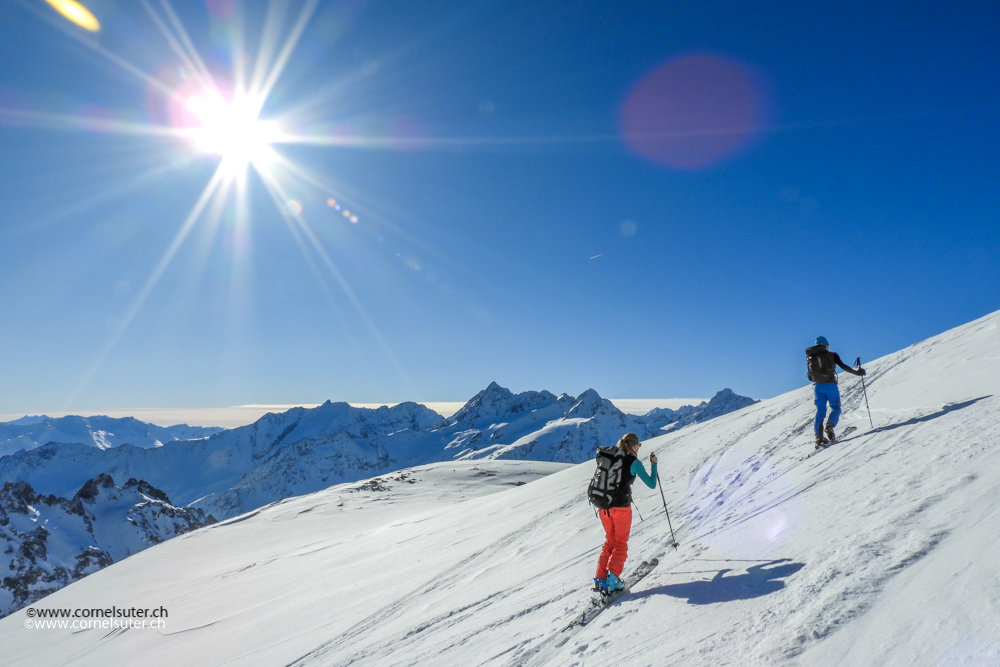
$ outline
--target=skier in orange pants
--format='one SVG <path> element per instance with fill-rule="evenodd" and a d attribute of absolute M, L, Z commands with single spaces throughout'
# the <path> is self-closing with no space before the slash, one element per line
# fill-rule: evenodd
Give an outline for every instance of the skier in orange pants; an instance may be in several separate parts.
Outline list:
<path fill-rule="evenodd" d="M 651 473 L 647 474 L 643 465 L 638 459 L 638 451 L 642 444 L 634 433 L 628 433 L 616 444 L 625 456 L 623 469 L 629 471 L 624 476 L 619 487 L 620 492 L 610 508 L 600 510 L 599 515 L 606 534 L 606 539 L 598 561 L 595 583 L 599 588 L 609 592 L 624 588 L 621 576 L 627 556 L 632 517 L 631 502 L 631 484 L 637 476 L 651 489 L 656 488 L 657 458 L 655 454 L 650 454 Z"/>

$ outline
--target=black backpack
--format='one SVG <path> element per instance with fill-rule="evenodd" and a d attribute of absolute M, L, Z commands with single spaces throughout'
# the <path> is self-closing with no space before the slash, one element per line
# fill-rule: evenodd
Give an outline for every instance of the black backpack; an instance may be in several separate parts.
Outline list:
<path fill-rule="evenodd" d="M 624 474 L 624 465 L 625 457 L 617 447 L 598 447 L 596 456 L 597 468 L 593 477 L 588 486 L 588 498 L 593 505 L 600 509 L 607 509 L 613 506 L 619 495 Z"/>
<path fill-rule="evenodd" d="M 829 383 L 835 375 L 835 370 L 832 355 L 828 352 L 824 351 L 814 355 L 807 355 L 807 377 L 811 382 L 820 383 Z"/>

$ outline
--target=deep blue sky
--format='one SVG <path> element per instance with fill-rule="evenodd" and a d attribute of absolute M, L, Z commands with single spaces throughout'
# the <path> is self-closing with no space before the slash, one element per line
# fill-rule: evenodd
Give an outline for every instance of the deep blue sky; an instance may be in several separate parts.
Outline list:
<path fill-rule="evenodd" d="M 0 349 L 4 353 L 0 413 L 140 407 L 199 407 L 260 403 L 464 400 L 494 380 L 512 389 L 578 393 L 590 387 L 610 397 L 709 396 L 724 386 L 754 397 L 770 397 L 806 383 L 802 351 L 821 333 L 844 358 L 875 358 L 1000 308 L 997 156 L 1000 145 L 1000 13 L 991 3 L 821 3 L 461 1 L 320 2 L 262 113 L 312 137 L 352 128 L 357 136 L 380 140 L 404 130 L 424 140 L 400 147 L 276 146 L 326 188 L 286 176 L 281 183 L 355 297 L 353 303 L 313 247 L 302 250 L 251 169 L 249 223 L 241 229 L 230 200 L 218 225 L 198 223 L 109 353 L 103 354 L 219 162 L 175 140 L 63 127 L 39 114 L 163 123 L 145 82 L 75 38 L 91 40 L 144 73 L 170 78 L 178 59 L 138 2 L 86 0 L 103 29 L 91 38 L 38 0 L 0 4 Z M 714 58 L 747 71 L 768 111 L 761 127 L 740 149 L 697 169 L 680 169 L 639 156 L 621 139 L 623 102 L 638 83 L 657 68 L 690 57 Z M 203 59 L 225 78 L 234 24 L 194 0 L 172 4 Z M 243 17 L 248 52 L 257 50 L 263 1 Z M 352 225 L 325 204 L 331 196 L 360 217 Z"/>

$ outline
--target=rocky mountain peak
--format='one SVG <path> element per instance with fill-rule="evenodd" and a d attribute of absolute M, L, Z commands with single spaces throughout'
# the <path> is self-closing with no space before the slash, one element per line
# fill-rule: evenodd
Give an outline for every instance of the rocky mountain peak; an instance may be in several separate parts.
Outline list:
<path fill-rule="evenodd" d="M 485 416 L 497 414 L 499 407 L 504 403 L 509 402 L 513 395 L 508 389 L 502 387 L 493 381 L 483 390 L 478 393 L 465 404 L 449 421 L 454 424 L 459 424 L 471 426 Z"/>
<path fill-rule="evenodd" d="M 603 398 L 593 389 L 588 389 L 582 393 L 574 400 L 572 408 L 566 414 L 566 418 L 588 418 L 597 416 L 608 417 L 619 420 L 624 419 L 624 414 L 608 400 Z"/>
<path fill-rule="evenodd" d="M 130 478 L 122 488 L 125 490 L 134 489 L 141 494 L 168 504 L 171 504 L 167 494 L 148 483 L 143 480 L 138 480 L 135 478 Z"/>
<path fill-rule="evenodd" d="M 144 481 L 133 478 L 122 488 L 116 487 L 110 475 L 102 474 L 87 481 L 73 499 L 37 495 L 27 482 L 7 482 L 0 491 L 0 570 L 5 574 L 0 579 L 0 617 L 29 604 L 89 574 L 162 541 L 215 522 L 200 509 L 175 507 L 169 503 L 165 494 Z"/>
<path fill-rule="evenodd" d="M 91 500 L 99 496 L 101 489 L 115 488 L 115 484 L 113 478 L 106 473 L 102 473 L 87 481 L 75 495 L 72 500 Z"/>
<path fill-rule="evenodd" d="M 752 405 L 760 401 L 747 397 L 738 395 L 729 388 L 726 388 L 717 392 L 715 396 L 708 402 L 699 421 L 704 421 L 705 418 L 711 418 L 738 409 Z"/>

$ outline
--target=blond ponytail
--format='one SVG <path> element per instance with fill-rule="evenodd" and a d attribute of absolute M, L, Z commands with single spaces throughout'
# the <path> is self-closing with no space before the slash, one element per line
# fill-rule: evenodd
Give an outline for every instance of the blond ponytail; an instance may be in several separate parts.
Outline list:
<path fill-rule="evenodd" d="M 627 452 L 641 443 L 637 435 L 633 433 L 626 433 L 617 443 L 618 448 Z"/>

